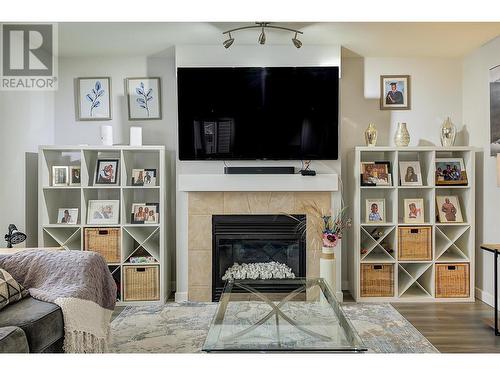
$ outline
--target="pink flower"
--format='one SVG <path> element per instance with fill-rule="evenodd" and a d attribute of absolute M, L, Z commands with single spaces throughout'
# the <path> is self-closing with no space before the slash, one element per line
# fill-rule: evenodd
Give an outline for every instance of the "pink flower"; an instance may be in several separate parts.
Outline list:
<path fill-rule="evenodd" d="M 330 233 L 323 233 L 323 239 L 322 237 L 323 242 L 323 246 L 328 247 L 335 247 L 337 244 L 338 240 L 338 236 L 334 234 Z"/>

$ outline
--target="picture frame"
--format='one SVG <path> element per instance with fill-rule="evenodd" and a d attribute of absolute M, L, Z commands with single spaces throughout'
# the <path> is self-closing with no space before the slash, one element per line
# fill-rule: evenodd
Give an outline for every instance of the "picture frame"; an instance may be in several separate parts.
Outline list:
<path fill-rule="evenodd" d="M 132 169 L 132 173 L 131 184 L 133 186 L 144 186 L 149 187 L 156 186 L 156 179 L 157 169 Z"/>
<path fill-rule="evenodd" d="M 449 185 L 454 186 L 468 186 L 468 180 L 463 158 L 437 158 L 435 161 L 435 184 L 438 186 L 445 186 Z"/>
<path fill-rule="evenodd" d="M 423 184 L 421 170 L 420 161 L 400 161 L 399 166 L 400 182 L 401 186 L 422 186 Z"/>
<path fill-rule="evenodd" d="M 111 106 L 111 99 L 112 95 L 111 88 L 111 77 L 80 77 L 76 79 L 75 87 L 76 93 L 76 121 L 104 121 L 112 119 Z"/>
<path fill-rule="evenodd" d="M 365 223 L 385 223 L 386 221 L 385 203 L 385 199 L 365 199 Z"/>
<path fill-rule="evenodd" d="M 79 166 L 70 166 L 69 169 L 69 185 L 72 186 L 80 186 L 81 184 L 81 167 Z"/>
<path fill-rule="evenodd" d="M 406 224 L 421 224 L 425 223 L 425 213 L 424 200 L 421 198 L 411 198 L 407 199 L 404 199 L 404 215 L 403 222 Z"/>
<path fill-rule="evenodd" d="M 98 159 L 96 163 L 95 182 L 96 185 L 117 185 L 119 182 L 119 173 L 120 159 Z"/>
<path fill-rule="evenodd" d="M 133 224 L 159 224 L 159 203 L 132 203 L 131 222 Z"/>
<path fill-rule="evenodd" d="M 500 151 L 500 65 L 497 65 L 489 69 L 489 91 L 490 99 L 489 97 L 490 109 L 490 156 L 496 156 Z"/>
<path fill-rule="evenodd" d="M 392 177 L 391 173 L 390 162 L 382 161 L 384 162 L 379 162 L 361 162 L 361 186 L 392 186 Z"/>
<path fill-rule="evenodd" d="M 411 110 L 411 82 L 410 75 L 380 75 L 380 110 Z"/>
<path fill-rule="evenodd" d="M 87 210 L 87 224 L 96 225 L 102 224 L 107 225 L 119 224 L 119 216 L 120 200 L 89 200 Z"/>
<path fill-rule="evenodd" d="M 78 219 L 78 215 L 79 209 L 77 208 L 58 208 L 57 224 L 60 224 L 77 225 Z"/>
<path fill-rule="evenodd" d="M 128 117 L 129 121 L 143 120 L 161 120 L 162 116 L 161 77 L 131 77 L 125 79 L 125 91 L 127 96 L 128 110 Z"/>
<path fill-rule="evenodd" d="M 68 186 L 69 180 L 69 171 L 68 166 L 53 166 L 52 169 L 52 186 Z"/>
<path fill-rule="evenodd" d="M 460 204 L 459 197 L 455 195 L 445 195 L 443 196 L 436 196 L 436 209 L 438 213 L 439 223 L 462 223 L 464 222 Z"/>

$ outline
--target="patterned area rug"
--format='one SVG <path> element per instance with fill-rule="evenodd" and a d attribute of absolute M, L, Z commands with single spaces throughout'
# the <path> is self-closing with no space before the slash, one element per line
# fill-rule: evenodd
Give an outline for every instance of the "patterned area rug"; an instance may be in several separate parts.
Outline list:
<path fill-rule="evenodd" d="M 117 353 L 193 353 L 200 352 L 206 337 L 210 323 L 216 310 L 216 303 L 169 303 L 161 306 L 127 306 L 118 317 L 111 322 L 112 334 L 112 340 L 110 346 L 110 352 Z M 384 353 L 438 353 L 437 349 L 413 326 L 389 304 L 348 303 L 343 305 L 344 311 L 354 326 L 365 345 L 371 352 Z"/>

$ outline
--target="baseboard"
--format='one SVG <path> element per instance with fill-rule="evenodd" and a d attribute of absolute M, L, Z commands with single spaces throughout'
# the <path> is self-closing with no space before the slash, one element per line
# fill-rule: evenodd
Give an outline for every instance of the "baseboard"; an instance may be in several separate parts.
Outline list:
<path fill-rule="evenodd" d="M 491 294 L 480 289 L 476 287 L 475 290 L 476 298 L 487 304 L 492 307 L 494 307 L 494 298 L 493 294 Z M 498 306 L 500 306 L 500 299 L 499 297 Z"/>
<path fill-rule="evenodd" d="M 188 301 L 188 293 L 186 292 L 176 292 L 175 295 L 175 302 L 179 302 L 179 303 Z"/>

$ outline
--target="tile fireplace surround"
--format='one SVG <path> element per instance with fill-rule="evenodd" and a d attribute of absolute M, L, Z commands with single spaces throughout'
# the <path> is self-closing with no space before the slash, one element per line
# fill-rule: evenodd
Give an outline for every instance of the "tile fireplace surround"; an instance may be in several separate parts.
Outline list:
<path fill-rule="evenodd" d="M 314 202 L 325 211 L 331 207 L 331 192 L 188 192 L 188 300 L 202 302 L 211 301 L 212 285 L 212 215 L 221 214 L 305 214 L 305 206 Z M 308 235 L 307 242 L 307 250 L 306 263 L 307 277 L 319 277 L 319 258 L 322 245 L 317 241 L 313 242 Z"/>
<path fill-rule="evenodd" d="M 306 207 L 314 203 L 324 211 L 329 210 L 335 202 L 335 193 L 338 189 L 338 178 L 336 174 L 320 174 L 314 177 L 303 177 L 299 175 L 268 176 L 260 175 L 222 175 L 210 174 L 187 175 L 180 174 L 178 180 L 177 214 L 177 239 L 176 262 L 177 287 L 175 298 L 178 302 L 184 301 L 203 302 L 212 301 L 212 215 L 291 214 L 307 214 Z M 309 234 L 306 239 L 306 277 L 319 277 L 319 268 L 321 248 L 319 241 L 312 241 Z M 340 258 L 336 269 L 340 277 Z"/>

